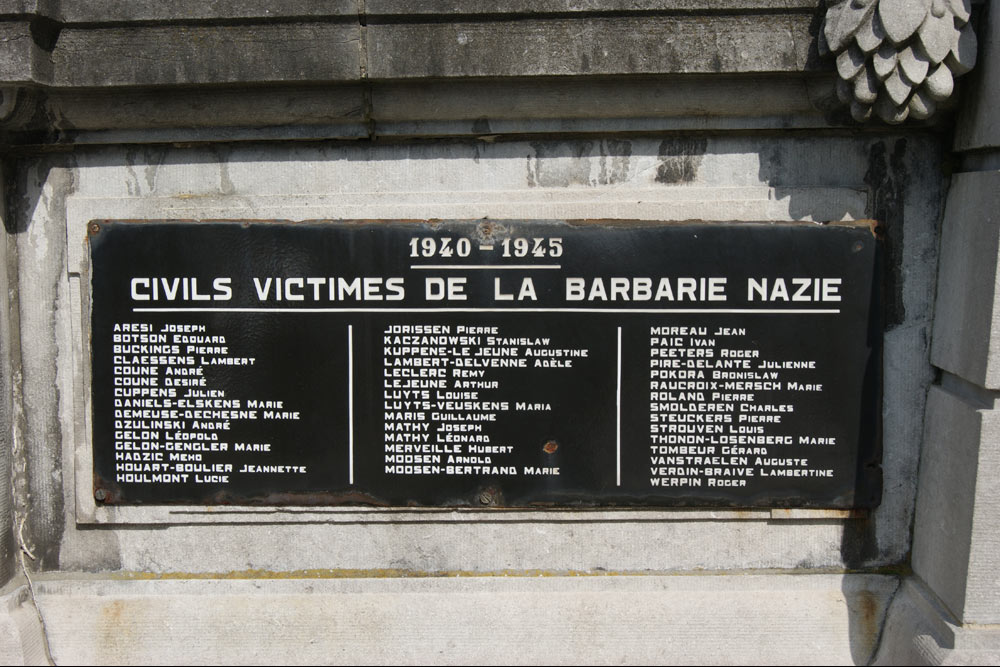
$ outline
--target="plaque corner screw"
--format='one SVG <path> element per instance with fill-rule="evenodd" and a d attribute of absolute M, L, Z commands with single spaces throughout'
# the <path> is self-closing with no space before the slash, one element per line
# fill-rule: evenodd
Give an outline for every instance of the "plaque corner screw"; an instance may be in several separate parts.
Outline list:
<path fill-rule="evenodd" d="M 91 222 L 88 226 L 88 229 L 91 234 L 96 234 L 101 231 L 101 227 L 99 223 L 95 222 Z"/>
<path fill-rule="evenodd" d="M 481 505 L 489 505 L 493 504 L 494 499 L 492 494 L 488 491 L 484 491 L 479 494 L 478 499 Z"/>
<path fill-rule="evenodd" d="M 106 490 L 102 488 L 97 488 L 94 493 L 94 496 L 97 501 L 103 501 L 107 498 L 107 494 Z"/>

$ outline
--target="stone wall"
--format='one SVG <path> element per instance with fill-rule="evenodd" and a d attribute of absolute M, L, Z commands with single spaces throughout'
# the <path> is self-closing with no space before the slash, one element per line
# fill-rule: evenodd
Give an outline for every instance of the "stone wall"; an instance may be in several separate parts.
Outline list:
<path fill-rule="evenodd" d="M 988 228 L 998 163 L 991 52 L 959 100 L 957 164 L 950 154 L 955 111 L 918 123 L 857 125 L 835 97 L 835 65 L 816 50 L 825 7 L 812 0 L 701 0 L 475 3 L 354 1 L 315 3 L 72 3 L 0 2 L 5 213 L 0 282 L 0 466 L 0 573 L 8 606 L 0 649 L 12 661 L 96 662 L 209 661 L 548 661 L 868 663 L 880 648 L 882 661 L 948 659 L 912 641 L 929 622 L 994 646 L 961 624 L 995 624 L 989 488 L 969 482 L 988 475 L 995 372 L 991 337 L 997 238 Z M 884 228 L 886 258 L 883 411 L 883 500 L 872 512 L 742 509 L 483 511 L 333 508 L 99 507 L 92 494 L 87 224 L 94 219 L 484 219 L 619 219 L 717 222 L 878 220 Z"/>

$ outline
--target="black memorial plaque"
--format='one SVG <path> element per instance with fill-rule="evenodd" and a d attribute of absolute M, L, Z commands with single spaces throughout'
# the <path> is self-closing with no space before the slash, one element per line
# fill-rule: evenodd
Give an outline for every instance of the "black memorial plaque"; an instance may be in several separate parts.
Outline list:
<path fill-rule="evenodd" d="M 102 503 L 527 507 L 591 506 L 872 507 L 880 501 L 880 354 L 878 243 L 867 226 L 520 222 L 254 222 L 94 221 L 91 226 L 94 496 Z"/>

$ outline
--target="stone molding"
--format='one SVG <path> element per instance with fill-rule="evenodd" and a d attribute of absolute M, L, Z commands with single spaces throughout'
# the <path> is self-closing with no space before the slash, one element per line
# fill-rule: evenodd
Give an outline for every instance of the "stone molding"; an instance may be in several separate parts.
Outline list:
<path fill-rule="evenodd" d="M 827 0 L 610 0 L 469 0 L 333 0 L 319 4 L 302 0 L 155 3 L 151 1 L 0 0 L 0 83 L 7 99 L 20 98 L 19 104 L 0 103 L 0 143 L 113 143 L 117 141 L 199 141 L 224 126 L 232 139 L 351 139 L 381 135 L 426 136 L 505 134 L 504 130 L 479 131 L 485 119 L 524 128 L 522 132 L 587 132 L 597 127 L 636 132 L 701 129 L 839 128 L 876 117 L 890 123 L 928 119 L 949 102 L 956 78 L 975 65 L 976 39 L 968 19 L 977 0 Z M 423 105 L 404 102 L 414 85 L 446 88 L 433 118 L 419 116 Z M 208 113 L 187 113 L 192 97 L 212 108 Z M 493 106 L 509 107 L 514 99 L 522 106 L 495 115 Z M 138 110 L 125 119 L 115 106 Z M 578 94 L 581 86 L 593 87 L 599 94 Z M 747 88 L 760 91 L 748 105 Z M 453 120 L 456 105 L 469 111 Z M 150 131 L 148 138 L 120 133 Z M 698 109 L 684 107 L 694 95 Z"/>
<path fill-rule="evenodd" d="M 200 141 L 225 129 L 227 139 L 350 139 L 377 136 L 476 136 L 506 133 L 497 126 L 519 127 L 521 132 L 651 131 L 701 129 L 779 129 L 843 125 L 847 115 L 830 120 L 835 104 L 833 67 L 816 52 L 816 30 L 823 11 L 821 0 L 563 0 L 482 2 L 347 0 L 317 4 L 300 0 L 196 3 L 186 0 L 166 6 L 146 0 L 79 2 L 0 0 L 0 86 L 21 91 L 18 113 L 0 121 L 0 143 L 20 144 Z M 433 87 L 442 100 L 426 102 L 425 86 Z M 759 99 L 748 107 L 748 94 Z"/>

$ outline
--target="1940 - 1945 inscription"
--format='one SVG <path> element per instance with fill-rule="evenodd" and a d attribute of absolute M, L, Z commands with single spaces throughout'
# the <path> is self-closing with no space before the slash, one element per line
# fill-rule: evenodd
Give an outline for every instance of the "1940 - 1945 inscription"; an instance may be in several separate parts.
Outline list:
<path fill-rule="evenodd" d="M 94 221 L 91 225 L 94 496 L 104 503 L 530 507 L 587 506 L 873 507 L 880 500 L 880 339 L 876 240 L 867 226 L 530 222 L 512 221 L 279 223 L 253 222 Z"/>

